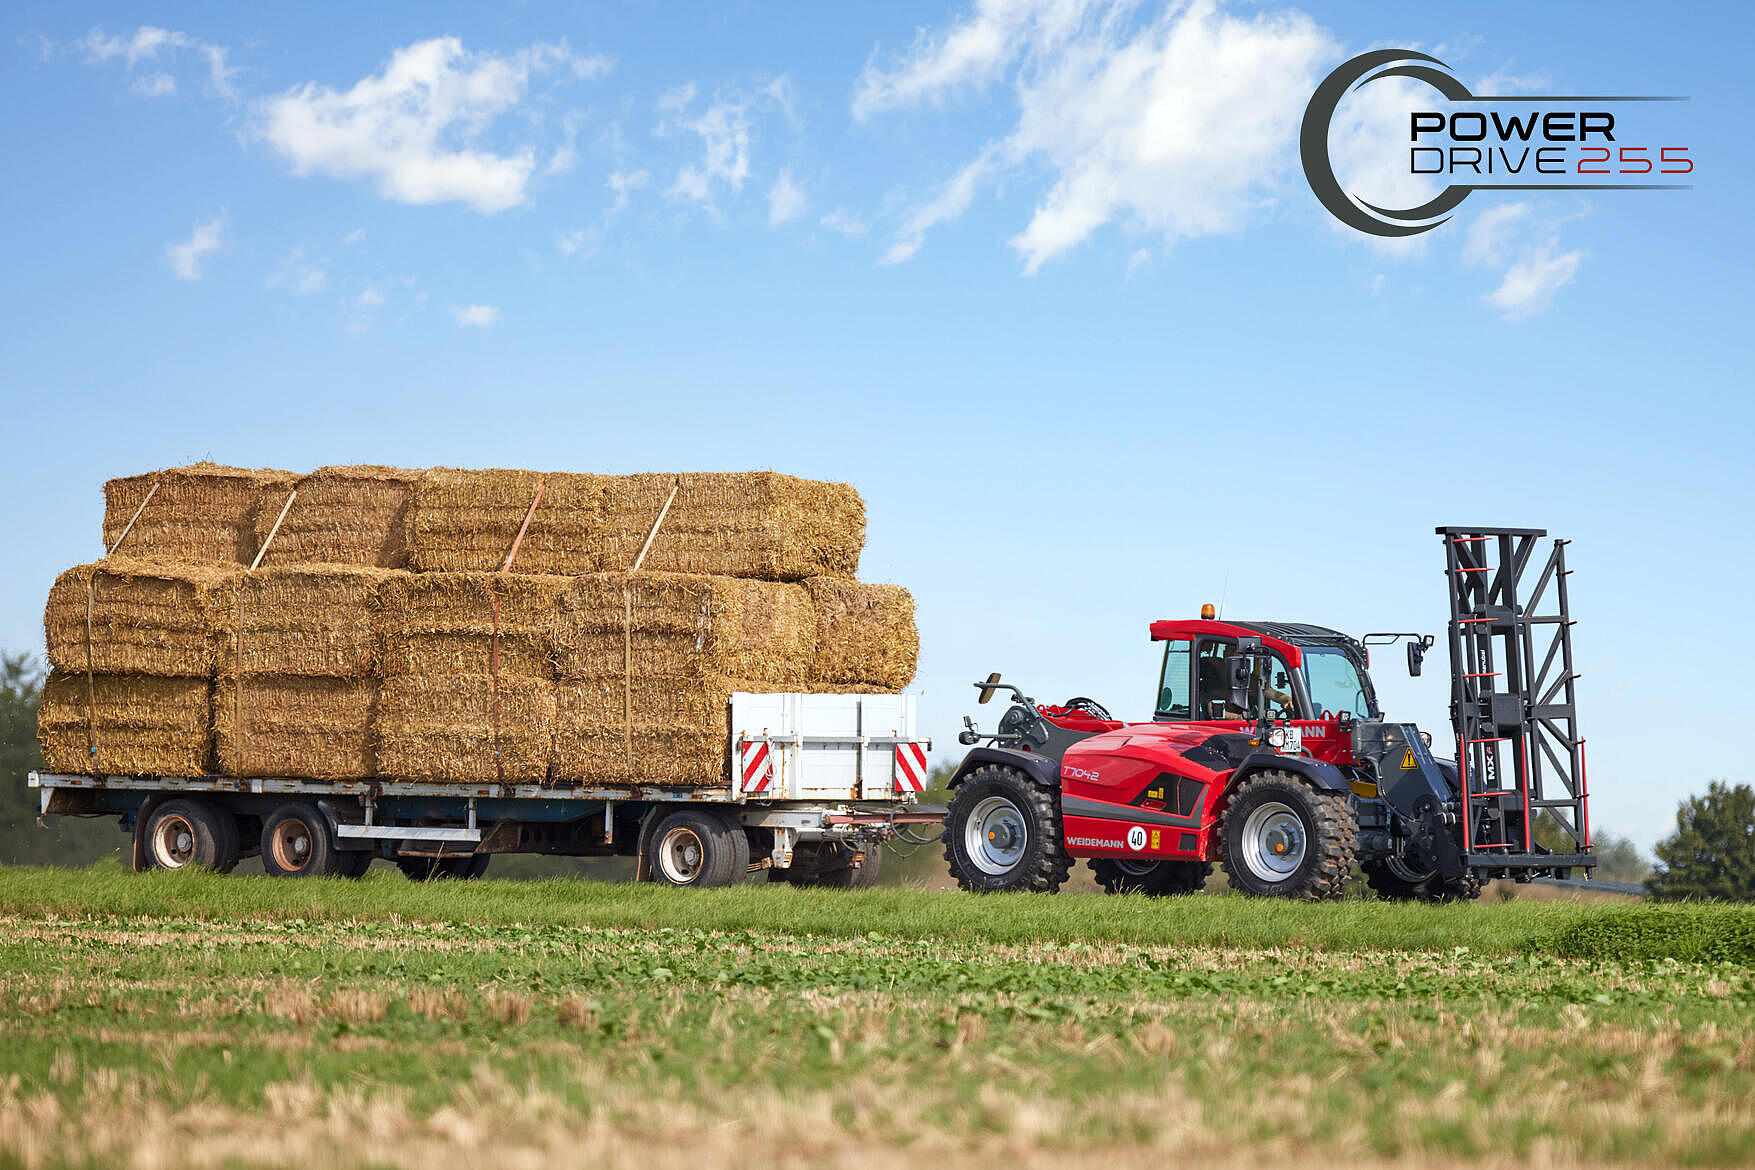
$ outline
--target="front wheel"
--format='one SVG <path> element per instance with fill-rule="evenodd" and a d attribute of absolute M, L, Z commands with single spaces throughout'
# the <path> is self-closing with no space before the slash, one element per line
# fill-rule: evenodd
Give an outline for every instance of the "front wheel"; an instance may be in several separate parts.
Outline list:
<path fill-rule="evenodd" d="M 1232 795 L 1222 823 L 1222 864 L 1232 885 L 1249 895 L 1268 897 L 1290 897 L 1314 901 L 1338 898 L 1353 867 L 1357 846 L 1356 820 L 1345 793 L 1317 789 L 1293 773 L 1269 769 L 1246 780 Z"/>
<path fill-rule="evenodd" d="M 149 868 L 170 870 L 199 868 L 228 873 L 238 862 L 239 848 L 236 821 L 228 812 L 204 801 L 189 799 L 174 799 L 159 805 L 150 815 L 145 830 L 146 858 Z"/>
<path fill-rule="evenodd" d="M 839 844 L 804 845 L 795 850 L 793 867 L 783 870 L 771 870 L 770 874 L 795 886 L 841 889 L 863 889 L 876 885 L 881 874 L 883 855 L 882 845 L 873 844 L 866 848 L 862 865 L 856 868 L 852 865 L 853 849 Z"/>
<path fill-rule="evenodd" d="M 1140 893 L 1150 896 L 1173 896 L 1200 892 L 1214 868 L 1207 862 L 1170 860 L 1155 862 L 1108 859 L 1094 859 L 1089 862 L 1095 878 L 1108 894 Z"/>
<path fill-rule="evenodd" d="M 1019 769 L 999 764 L 984 764 L 972 771 L 958 787 L 950 803 L 945 820 L 945 854 L 951 873 L 962 889 L 977 892 L 1022 891 L 1055 893 L 1068 877 L 1071 862 L 1063 848 L 1061 815 L 1056 793 L 1031 779 Z"/>

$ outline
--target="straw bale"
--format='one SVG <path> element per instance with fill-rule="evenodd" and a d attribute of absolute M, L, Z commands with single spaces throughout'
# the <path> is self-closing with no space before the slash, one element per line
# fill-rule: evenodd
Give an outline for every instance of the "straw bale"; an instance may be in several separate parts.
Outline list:
<path fill-rule="evenodd" d="M 636 675 L 684 677 L 727 675 L 761 680 L 769 690 L 795 689 L 809 683 L 817 636 L 817 618 L 808 593 L 800 585 L 705 575 L 616 573 L 576 577 L 562 595 L 556 639 L 558 674 L 564 679 L 616 673 L 630 667 Z"/>
<path fill-rule="evenodd" d="M 106 506 L 102 532 L 106 549 L 112 548 L 156 481 L 160 486 L 117 552 L 133 557 L 165 563 L 181 562 L 249 564 L 260 546 L 254 527 L 259 509 L 270 507 L 277 513 L 298 478 L 291 472 L 237 468 L 205 463 L 111 480 L 105 485 Z"/>
<path fill-rule="evenodd" d="M 505 676 L 551 679 L 554 672 L 554 635 L 567 578 L 548 575 L 436 572 L 395 575 L 385 581 L 379 592 L 380 673 L 385 676 L 492 674 L 493 597 L 499 595 L 499 674 Z"/>
<path fill-rule="evenodd" d="M 728 778 L 729 700 L 732 692 L 772 690 L 758 683 L 719 676 L 691 679 L 634 676 L 631 681 L 631 719 L 626 722 L 634 750 L 629 756 L 624 741 L 624 676 L 618 675 L 565 681 L 558 686 L 552 771 L 556 781 L 603 781 L 660 785 L 717 786 Z"/>
<path fill-rule="evenodd" d="M 177 678 L 130 674 L 96 674 L 89 679 L 84 673 L 54 669 L 45 684 L 38 719 L 38 741 L 48 770 L 58 773 L 116 775 L 145 774 L 186 778 L 207 774 L 211 750 L 210 722 L 211 684 L 206 678 Z"/>
<path fill-rule="evenodd" d="M 408 561 L 407 515 L 413 487 L 421 472 L 380 466 L 334 466 L 320 468 L 296 483 L 298 495 L 281 524 L 264 559 L 264 566 L 304 563 L 350 564 L 382 568 L 406 568 Z M 259 509 L 254 520 L 256 548 L 266 540 L 279 513 L 280 504 Z"/>
<path fill-rule="evenodd" d="M 864 502 L 848 484 L 805 480 L 770 472 L 741 473 L 645 474 L 604 478 L 604 513 L 595 537 L 601 569 L 612 571 L 631 568 L 674 485 L 678 492 L 642 566 L 647 571 L 712 574 L 792 582 L 816 575 L 853 576 L 864 542 Z"/>
<path fill-rule="evenodd" d="M 414 486 L 408 513 L 409 566 L 420 571 L 498 571 L 506 559 L 540 483 L 544 493 L 512 568 L 519 573 L 576 574 L 599 569 L 590 541 L 602 516 L 603 476 L 500 469 L 464 470 L 439 468 L 424 472 Z"/>
<path fill-rule="evenodd" d="M 884 692 L 900 692 L 912 681 L 918 663 L 919 643 L 912 596 L 903 587 L 818 577 L 805 582 L 818 614 L 817 656 L 812 681 L 815 689 Z"/>
<path fill-rule="evenodd" d="M 425 675 L 385 679 L 381 687 L 373 724 L 377 769 L 380 776 L 431 782 L 492 783 L 498 779 L 493 728 L 494 680 L 486 675 Z M 547 779 L 555 712 L 555 684 L 541 679 L 502 677 L 498 683 L 500 760 L 507 782 L 538 783 Z"/>
<path fill-rule="evenodd" d="M 376 621 L 379 588 L 396 572 L 355 566 L 302 565 L 284 568 L 265 568 L 236 577 L 225 590 L 216 592 L 217 672 L 221 675 L 294 675 L 356 679 L 371 674 L 376 656 Z"/>
<path fill-rule="evenodd" d="M 50 665 L 61 669 L 115 674 L 136 673 L 159 676 L 206 677 L 212 673 L 216 611 L 226 585 L 242 571 L 204 565 L 167 565 L 118 556 L 94 564 L 75 567 L 61 574 L 49 592 L 44 615 L 45 637 Z M 88 585 L 90 589 L 90 661 L 87 657 Z"/>
<path fill-rule="evenodd" d="M 222 677 L 215 688 L 213 720 L 218 767 L 223 775 L 246 777 L 294 777 L 325 780 L 362 779 L 374 776 L 372 716 L 377 687 L 371 679 L 325 678 L 279 675 L 250 675 L 241 679 Z"/>

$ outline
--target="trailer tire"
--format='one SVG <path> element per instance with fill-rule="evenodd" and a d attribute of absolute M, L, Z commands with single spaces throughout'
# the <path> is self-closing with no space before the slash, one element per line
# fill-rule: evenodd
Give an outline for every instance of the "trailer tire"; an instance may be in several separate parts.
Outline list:
<path fill-rule="evenodd" d="M 330 876 L 338 872 L 339 856 L 327 819 L 315 805 L 298 801 L 278 807 L 264 819 L 261 840 L 261 858 L 264 870 L 269 876 L 284 877 Z"/>
<path fill-rule="evenodd" d="M 236 865 L 236 830 L 234 821 L 230 834 L 226 831 L 224 814 L 206 802 L 192 799 L 173 799 L 158 805 L 149 816 L 144 837 L 146 866 L 150 869 L 176 870 L 198 868 L 222 872 Z"/>
<path fill-rule="evenodd" d="M 1126 861 L 1111 859 L 1092 859 L 1089 863 L 1095 877 L 1108 895 L 1138 893 L 1150 896 L 1175 896 L 1200 892 L 1213 871 L 1213 864 L 1205 862 L 1168 860 L 1155 863 Z"/>
<path fill-rule="evenodd" d="M 338 875 L 346 878 L 357 879 L 364 877 L 377 853 L 367 850 L 340 851 L 338 855 L 337 871 Z"/>
<path fill-rule="evenodd" d="M 395 863 L 404 876 L 413 881 L 458 880 L 479 880 L 484 876 L 492 855 L 479 853 L 449 857 L 422 857 L 406 856 L 396 858 Z"/>
<path fill-rule="evenodd" d="M 1232 885 L 1248 895 L 1264 897 L 1289 897 L 1312 901 L 1338 899 L 1353 868 L 1357 846 L 1357 823 L 1345 793 L 1317 789 L 1296 774 L 1268 769 L 1251 777 L 1235 790 L 1224 813 L 1221 828 L 1221 863 Z"/>
<path fill-rule="evenodd" d="M 876 886 L 882 870 L 883 850 L 880 844 L 866 849 L 863 865 L 857 869 L 851 865 L 851 849 L 837 845 L 830 845 L 823 848 L 816 861 L 832 850 L 837 856 L 828 859 L 827 866 L 813 869 L 808 858 L 802 865 L 800 856 L 810 846 L 803 846 L 794 852 L 794 866 L 779 872 L 784 880 L 796 887 L 811 887 L 841 889 L 861 889 Z"/>
<path fill-rule="evenodd" d="M 650 867 L 654 880 L 667 885 L 694 888 L 728 887 L 748 874 L 750 852 L 748 837 L 741 826 L 714 812 L 700 809 L 683 809 L 665 815 L 655 826 L 650 839 L 651 858 Z"/>
<path fill-rule="evenodd" d="M 1057 792 L 1039 783 L 1018 768 L 988 762 L 967 773 L 953 795 L 945 819 L 945 856 L 951 873 L 962 890 L 981 893 L 1009 891 L 1056 892 L 1070 874 L 1071 860 L 1064 850 L 1061 814 Z"/>

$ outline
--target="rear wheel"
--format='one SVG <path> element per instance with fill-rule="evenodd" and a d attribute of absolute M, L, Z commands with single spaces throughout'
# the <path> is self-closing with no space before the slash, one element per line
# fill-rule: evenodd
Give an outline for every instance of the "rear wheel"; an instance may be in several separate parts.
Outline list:
<path fill-rule="evenodd" d="M 356 879 L 364 876 L 376 856 L 374 852 L 363 850 L 338 852 L 337 875 Z"/>
<path fill-rule="evenodd" d="M 146 860 L 149 868 L 171 870 L 200 867 L 224 873 L 234 867 L 238 859 L 237 829 L 235 820 L 227 813 L 203 801 L 176 798 L 159 805 L 151 814 L 146 827 Z"/>
<path fill-rule="evenodd" d="M 295 803 L 278 807 L 263 821 L 261 855 L 264 871 L 272 876 L 289 877 L 322 876 L 336 874 L 339 856 L 326 819 L 315 806 L 307 803 Z"/>
<path fill-rule="evenodd" d="M 1200 892 L 1214 867 L 1206 862 L 1169 860 L 1156 862 L 1109 859 L 1092 859 L 1089 864 L 1097 881 L 1108 894 L 1140 893 L 1153 896 L 1171 896 Z"/>
<path fill-rule="evenodd" d="M 962 889 L 978 892 L 1022 891 L 1055 892 L 1067 880 L 1071 863 L 1063 848 L 1062 823 L 1057 794 L 1014 767 L 985 763 L 968 774 L 953 795 L 945 820 L 945 854 L 951 873 Z"/>
<path fill-rule="evenodd" d="M 1357 825 L 1345 793 L 1318 790 L 1294 774 L 1271 769 L 1246 780 L 1232 795 L 1222 823 L 1222 864 L 1232 885 L 1250 895 L 1322 900 L 1339 898 L 1353 865 L 1357 846 Z"/>
<path fill-rule="evenodd" d="M 747 875 L 749 862 L 749 842 L 743 828 L 710 811 L 686 809 L 667 814 L 656 826 L 650 842 L 650 869 L 654 879 L 665 884 L 686 887 L 721 887 L 730 885 Z"/>

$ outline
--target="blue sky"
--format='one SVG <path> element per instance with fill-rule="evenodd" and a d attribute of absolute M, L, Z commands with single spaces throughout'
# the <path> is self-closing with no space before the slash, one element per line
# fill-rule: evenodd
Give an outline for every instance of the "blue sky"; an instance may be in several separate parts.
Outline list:
<path fill-rule="evenodd" d="M 0 377 L 15 454 L 1 475 L 0 647 L 38 649 L 42 600 L 57 570 L 97 556 L 103 479 L 198 459 L 295 469 L 354 462 L 621 471 L 758 468 L 855 482 L 869 504 L 865 577 L 909 585 L 920 603 L 923 707 L 947 755 L 973 678 L 999 668 L 1048 698 L 1083 692 L 1144 718 L 1156 667 L 1145 625 L 1224 598 L 1227 615 L 1443 632 L 1438 523 L 1532 524 L 1573 539 L 1576 630 L 1597 822 L 1649 844 L 1671 825 L 1676 799 L 1718 776 L 1747 781 L 1748 697 L 1735 665 L 1748 641 L 1751 243 L 1742 54 L 1755 24 L 1744 5 L 1115 4 L 1098 0 L 959 0 L 956 4 L 365 6 L 12 5 L 0 17 L 0 94 L 12 180 L 1 194 Z M 1353 53 L 1384 45 L 1432 51 L 1481 92 L 1689 94 L 1640 127 L 1690 146 L 1697 168 L 1687 193 L 1479 194 L 1413 247 L 1385 247 L 1328 219 L 1297 170 L 1296 125 L 1315 80 Z M 1390 710 L 1446 734 L 1443 659 L 1421 681 L 1377 671 Z"/>

